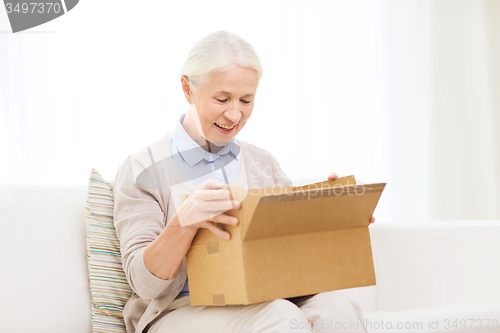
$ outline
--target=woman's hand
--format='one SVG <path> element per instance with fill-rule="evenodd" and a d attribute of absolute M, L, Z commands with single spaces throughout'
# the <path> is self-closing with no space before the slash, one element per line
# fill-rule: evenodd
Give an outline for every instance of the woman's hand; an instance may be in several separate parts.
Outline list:
<path fill-rule="evenodd" d="M 238 225 L 238 218 L 225 215 L 224 212 L 234 208 L 239 209 L 242 205 L 235 201 L 230 200 L 229 191 L 224 189 L 225 184 L 212 179 L 201 185 L 198 189 L 185 200 L 168 222 L 167 226 L 157 238 L 144 249 L 144 263 L 147 269 L 154 275 L 159 278 L 167 280 L 173 279 L 178 274 L 183 260 L 190 248 L 194 237 L 198 228 L 206 228 L 212 231 L 216 236 L 226 239 L 230 239 L 230 233 L 221 229 L 218 224 Z"/>
<path fill-rule="evenodd" d="M 338 178 L 338 175 L 334 172 L 330 172 L 328 176 L 328 180 L 334 180 Z M 369 222 L 369 224 L 371 224 L 375 222 L 375 218 L 372 216 Z"/>
<path fill-rule="evenodd" d="M 206 182 L 196 189 L 183 203 L 176 212 L 180 225 L 183 227 L 195 230 L 199 228 L 206 228 L 210 230 L 217 236 L 224 239 L 230 239 L 230 233 L 221 229 L 218 225 L 218 223 L 237 226 L 239 222 L 237 218 L 223 214 L 229 209 L 241 209 L 241 203 L 230 200 L 230 192 L 225 189 L 225 184 L 212 179 Z"/>

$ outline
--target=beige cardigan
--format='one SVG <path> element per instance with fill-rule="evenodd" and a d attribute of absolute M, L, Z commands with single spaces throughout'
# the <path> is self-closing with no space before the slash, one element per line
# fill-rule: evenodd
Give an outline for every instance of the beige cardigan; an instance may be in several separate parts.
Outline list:
<path fill-rule="evenodd" d="M 171 163 L 169 147 L 169 133 L 151 144 L 146 148 L 135 153 L 125 159 L 118 169 L 114 184 L 114 222 L 121 249 L 123 268 L 133 293 L 125 306 L 123 313 L 128 333 L 142 333 L 148 324 L 154 320 L 176 297 L 184 286 L 187 274 L 185 257 L 177 277 L 171 280 L 165 280 L 158 278 L 148 271 L 144 264 L 143 257 L 144 248 L 157 238 L 175 212 L 175 206 L 170 184 L 179 184 L 179 177 Z M 242 158 L 242 175 L 246 177 L 247 188 L 261 188 L 291 186 L 291 181 L 282 171 L 276 159 L 267 151 L 248 143 L 237 140 Z M 183 187 L 183 192 L 193 192 L 194 186 Z"/>

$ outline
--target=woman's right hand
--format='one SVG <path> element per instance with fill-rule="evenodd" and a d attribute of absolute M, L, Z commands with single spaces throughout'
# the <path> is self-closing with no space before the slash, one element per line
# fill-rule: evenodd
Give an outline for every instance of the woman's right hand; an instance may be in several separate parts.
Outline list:
<path fill-rule="evenodd" d="M 239 222 L 237 218 L 223 214 L 228 210 L 241 208 L 241 203 L 230 200 L 230 193 L 226 188 L 225 184 L 214 179 L 210 179 L 195 190 L 182 204 L 176 212 L 180 225 L 183 227 L 196 230 L 199 228 L 206 228 L 210 230 L 217 236 L 224 239 L 230 239 L 230 233 L 221 229 L 218 225 L 218 223 L 237 226 Z"/>

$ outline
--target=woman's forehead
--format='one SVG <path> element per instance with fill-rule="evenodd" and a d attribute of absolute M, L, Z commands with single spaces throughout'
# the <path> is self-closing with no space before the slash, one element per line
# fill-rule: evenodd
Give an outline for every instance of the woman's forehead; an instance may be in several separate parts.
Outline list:
<path fill-rule="evenodd" d="M 210 90 L 212 93 L 231 94 L 236 92 L 241 93 L 243 92 L 246 95 L 254 94 L 258 84 L 258 78 L 255 70 L 248 68 L 243 68 L 235 68 L 222 72 L 215 73 L 208 77 L 208 79 L 204 85 L 202 85 L 202 89 Z"/>

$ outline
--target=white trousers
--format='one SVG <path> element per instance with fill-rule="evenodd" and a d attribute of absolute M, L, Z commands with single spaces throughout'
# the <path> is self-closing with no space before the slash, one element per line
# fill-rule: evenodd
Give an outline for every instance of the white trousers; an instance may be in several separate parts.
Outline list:
<path fill-rule="evenodd" d="M 162 315 L 149 329 L 147 333 L 191 333 L 196 332 L 213 333 L 305 333 L 318 332 L 367 333 L 364 323 L 364 319 L 361 310 L 356 302 L 350 298 L 334 291 L 290 299 L 281 299 L 243 306 L 207 307 L 194 307 L 190 305 L 189 296 L 180 297 L 172 302 Z"/>

